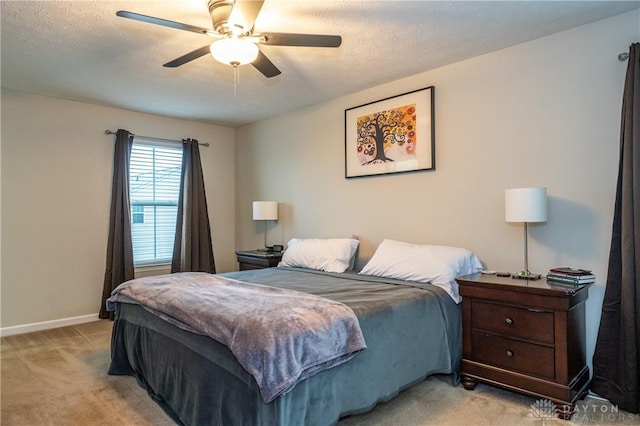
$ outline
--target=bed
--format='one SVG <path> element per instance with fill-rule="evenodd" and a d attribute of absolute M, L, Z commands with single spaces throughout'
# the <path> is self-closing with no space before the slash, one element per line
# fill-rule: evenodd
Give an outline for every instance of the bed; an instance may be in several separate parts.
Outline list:
<path fill-rule="evenodd" d="M 234 272 L 219 275 L 233 280 L 313 294 L 346 305 L 356 316 L 367 347 L 345 362 L 313 374 L 267 403 L 254 377 L 243 368 L 228 347 L 207 336 L 190 331 L 178 322 L 165 320 L 138 303 L 117 303 L 112 339 L 112 362 L 108 372 L 113 375 L 131 375 L 178 425 L 334 425 L 341 417 L 371 410 L 377 403 L 391 399 L 403 389 L 423 380 L 431 374 L 451 374 L 452 381 L 456 384 L 462 350 L 462 332 L 460 306 L 445 289 L 426 283 L 346 272 L 328 272 L 315 269 L 283 266 L 275 268 Z"/>

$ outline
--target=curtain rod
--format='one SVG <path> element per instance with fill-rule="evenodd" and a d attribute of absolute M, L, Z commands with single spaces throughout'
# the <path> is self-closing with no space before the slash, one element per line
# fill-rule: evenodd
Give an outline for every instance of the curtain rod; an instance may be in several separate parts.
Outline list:
<path fill-rule="evenodd" d="M 184 142 L 180 140 L 176 140 L 160 138 L 153 137 L 143 136 L 138 135 L 138 137 L 149 140 L 154 141 L 164 142 L 175 143 L 182 143 Z M 117 133 L 108 129 L 103 132 L 107 135 L 114 135 Z M 210 144 L 207 142 L 198 142 L 199 145 L 202 146 L 208 147 Z M 135 137 L 136 135 L 134 134 L 130 134 Z"/>

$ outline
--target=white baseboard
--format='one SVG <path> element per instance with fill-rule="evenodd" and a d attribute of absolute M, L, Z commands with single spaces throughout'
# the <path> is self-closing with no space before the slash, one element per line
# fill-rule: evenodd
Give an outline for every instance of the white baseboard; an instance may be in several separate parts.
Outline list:
<path fill-rule="evenodd" d="M 86 323 L 100 320 L 97 313 L 93 314 L 60 319 L 29 324 L 27 324 L 0 328 L 0 337 L 2 337 L 39 331 L 56 328 Z"/>

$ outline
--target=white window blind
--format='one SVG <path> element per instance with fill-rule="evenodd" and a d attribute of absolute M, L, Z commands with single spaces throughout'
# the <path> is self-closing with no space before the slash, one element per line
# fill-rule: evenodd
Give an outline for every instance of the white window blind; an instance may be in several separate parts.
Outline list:
<path fill-rule="evenodd" d="M 180 190 L 180 182 L 182 162 L 182 146 L 176 146 L 154 142 L 145 141 L 136 137 L 133 144 L 130 161 L 130 192 L 132 240 L 133 245 L 134 265 L 139 266 L 171 263 L 176 226 L 177 208 Z"/>

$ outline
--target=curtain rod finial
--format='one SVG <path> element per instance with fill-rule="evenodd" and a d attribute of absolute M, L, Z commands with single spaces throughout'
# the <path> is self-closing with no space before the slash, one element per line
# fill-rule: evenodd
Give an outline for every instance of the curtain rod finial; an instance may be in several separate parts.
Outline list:
<path fill-rule="evenodd" d="M 622 62 L 627 60 L 629 56 L 630 55 L 626 52 L 623 52 L 618 55 L 618 60 Z"/>

